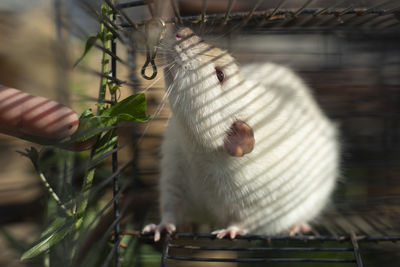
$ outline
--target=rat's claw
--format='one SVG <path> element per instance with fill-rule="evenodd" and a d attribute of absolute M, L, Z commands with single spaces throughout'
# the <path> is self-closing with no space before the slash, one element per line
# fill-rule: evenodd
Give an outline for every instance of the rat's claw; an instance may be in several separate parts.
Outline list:
<path fill-rule="evenodd" d="M 235 226 L 231 226 L 226 229 L 217 230 L 212 232 L 211 234 L 216 234 L 218 239 L 222 239 L 223 238 L 227 235 L 229 234 L 230 238 L 233 239 L 238 235 L 244 235 L 245 233 L 245 231 Z"/>
<path fill-rule="evenodd" d="M 299 233 L 301 233 L 305 234 L 311 231 L 312 230 L 311 226 L 307 223 L 306 222 L 302 222 L 294 225 L 289 229 L 289 236 L 293 236 Z"/>
<path fill-rule="evenodd" d="M 152 224 L 147 225 L 144 227 L 142 232 L 144 233 L 149 232 L 154 232 L 154 241 L 156 242 L 160 240 L 161 234 L 164 231 L 169 232 L 167 233 L 171 234 L 176 231 L 176 227 L 173 223 L 167 222 L 162 222 L 158 225 Z"/>
<path fill-rule="evenodd" d="M 148 224 L 150 225 L 147 225 L 143 228 L 142 233 L 152 232 L 156 230 L 157 226 L 158 225 L 152 224 Z"/>
<path fill-rule="evenodd" d="M 176 231 L 176 227 L 173 223 L 167 222 L 161 222 L 157 227 L 154 234 L 154 241 L 156 242 L 160 240 L 161 233 L 164 231 L 169 232 L 167 233 L 171 234 Z"/>

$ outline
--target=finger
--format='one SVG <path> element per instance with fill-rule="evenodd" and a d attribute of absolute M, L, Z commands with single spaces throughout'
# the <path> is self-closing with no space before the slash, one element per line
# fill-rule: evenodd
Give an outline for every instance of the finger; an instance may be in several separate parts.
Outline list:
<path fill-rule="evenodd" d="M 71 135 L 77 130 L 79 122 L 79 117 L 73 110 L 55 101 L 39 96 L 34 96 L 16 89 L 0 86 L 0 131 L 17 137 L 25 134 L 29 135 L 42 137 L 52 139 L 61 139 Z"/>
<path fill-rule="evenodd" d="M 78 142 L 69 143 L 65 144 L 61 143 L 57 143 L 54 145 L 60 148 L 72 151 L 76 151 L 77 152 L 86 150 L 90 149 L 95 145 L 99 138 L 99 136 L 94 136 L 84 141 Z"/>

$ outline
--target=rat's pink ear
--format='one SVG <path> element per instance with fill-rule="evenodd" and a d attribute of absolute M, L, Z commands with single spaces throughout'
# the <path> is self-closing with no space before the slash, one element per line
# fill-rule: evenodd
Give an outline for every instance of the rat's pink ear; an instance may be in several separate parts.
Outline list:
<path fill-rule="evenodd" d="M 253 131 L 251 127 L 243 121 L 237 120 L 231 126 L 224 140 L 224 148 L 227 153 L 232 156 L 239 157 L 243 156 L 245 154 L 249 153 L 253 150 L 255 141 Z"/>

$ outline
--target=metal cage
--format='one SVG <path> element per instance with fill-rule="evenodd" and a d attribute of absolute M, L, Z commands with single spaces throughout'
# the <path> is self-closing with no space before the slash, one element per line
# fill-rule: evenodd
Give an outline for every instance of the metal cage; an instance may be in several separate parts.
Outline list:
<path fill-rule="evenodd" d="M 116 49 L 117 41 L 125 40 L 121 35 L 126 31 L 141 32 L 147 20 L 162 18 L 166 24 L 186 25 L 207 34 L 223 35 L 226 48 L 240 50 L 243 44 L 233 42 L 237 36 L 279 38 L 283 42 L 291 40 L 292 36 L 310 38 L 309 42 L 321 42 L 320 51 L 305 51 L 316 61 L 304 67 L 300 66 L 309 59 L 291 60 L 295 68 L 315 90 L 318 100 L 330 116 L 345 125 L 345 167 L 352 170 L 349 165 L 359 166 L 353 170 L 369 176 L 371 187 L 377 185 L 377 190 L 394 189 L 386 198 L 372 195 L 366 200 L 350 202 L 342 201 L 343 195 L 337 195 L 333 201 L 339 204 L 324 216 L 323 224 L 316 225 L 312 234 L 293 236 L 258 236 L 254 235 L 240 236 L 235 240 L 215 240 L 215 236 L 209 234 L 179 233 L 165 236 L 162 251 L 161 266 L 174 266 L 179 262 L 195 261 L 206 262 L 227 262 L 257 264 L 283 264 L 293 266 L 305 266 L 301 263 L 334 266 L 341 264 L 363 266 L 363 260 L 371 246 L 385 249 L 387 243 L 400 241 L 399 192 L 400 185 L 395 179 L 400 160 L 396 154 L 399 147 L 399 98 L 400 81 L 398 77 L 400 70 L 400 4 L 396 1 L 346 1 L 314 0 L 292 1 L 285 0 L 269 1 L 219 1 L 220 5 L 214 8 L 211 1 L 183 1 L 162 1 L 140 0 L 120 2 L 104 1 L 115 11 L 115 20 L 104 22 L 118 29 L 114 34 L 115 41 L 111 50 L 113 71 L 109 78 L 140 90 L 140 78 L 136 73 L 141 67 L 131 62 L 132 71 L 129 82 L 119 79 L 116 65 L 120 59 Z M 158 172 L 154 164 L 141 163 L 141 157 L 157 157 L 157 146 L 149 148 L 139 146 L 135 151 L 134 162 L 137 176 L 154 179 Z M 115 200 L 114 237 L 116 241 L 113 252 L 119 260 L 118 246 L 122 235 L 132 234 L 144 243 L 152 236 L 133 231 L 120 231 L 119 224 L 118 204 Z M 142 65 L 146 68 L 151 66 L 154 76 L 159 75 L 154 50 L 148 46 L 146 60 Z M 353 133 L 355 127 L 364 123 L 382 127 L 373 133 L 367 131 L 360 135 Z M 117 177 L 129 164 L 118 168 L 115 155 L 113 159 L 114 195 L 118 196 Z M 161 132 L 142 133 L 140 127 L 136 133 L 137 137 L 150 139 L 159 143 L 161 139 Z M 137 20 L 132 12 L 138 8 L 148 11 L 151 16 L 144 20 Z M 249 49 L 238 55 L 243 62 L 254 60 Z M 156 96 L 150 96 L 150 108 L 157 109 L 159 104 Z M 264 53 L 264 58 L 278 58 L 274 51 L 267 52 L 258 50 L 259 54 Z M 228 257 L 213 256 L 215 251 L 235 252 Z M 167 115 L 162 112 L 156 120 L 166 123 Z M 393 251 L 394 259 L 399 260 L 398 243 Z M 297 56 L 286 51 L 283 61 Z M 149 92 L 159 94 L 163 89 L 155 86 Z M 371 181 L 372 177 L 380 174 L 379 180 Z M 131 51 L 133 56 L 137 53 L 133 47 Z M 369 53 L 374 56 L 362 58 Z M 357 190 L 357 180 L 353 189 Z M 150 74 L 146 79 L 153 79 Z M 341 190 L 347 185 L 340 185 Z"/>

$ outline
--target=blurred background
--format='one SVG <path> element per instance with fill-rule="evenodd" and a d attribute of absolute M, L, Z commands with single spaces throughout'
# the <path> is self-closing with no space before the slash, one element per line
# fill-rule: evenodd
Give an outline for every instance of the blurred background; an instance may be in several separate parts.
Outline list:
<path fill-rule="evenodd" d="M 396 1 L 342 1 L 320 0 L 231 1 L 227 0 L 209 1 L 144 1 L 141 5 L 123 9 L 128 17 L 139 25 L 153 16 L 160 16 L 167 21 L 171 18 L 182 19 L 184 24 L 193 28 L 208 41 L 229 51 L 242 66 L 249 63 L 272 61 L 292 68 L 309 84 L 325 112 L 339 125 L 343 147 L 342 174 L 331 206 L 325 214 L 326 221 L 315 227 L 330 236 L 352 231 L 365 235 L 399 235 L 400 231 L 400 128 L 400 3 Z M 0 84 L 53 99 L 73 108 L 79 113 L 90 107 L 95 109 L 98 92 L 101 50 L 92 50 L 77 68 L 72 65 L 83 54 L 86 38 L 99 32 L 99 22 L 93 10 L 99 10 L 103 1 L 55 0 L 2 0 L 0 6 Z M 148 113 L 155 116 L 149 123 L 129 125 L 119 128 L 120 144 L 130 143 L 119 151 L 119 166 L 129 163 L 130 168 L 123 172 L 121 180 L 130 182 L 122 197 L 126 206 L 122 222 L 122 229 L 139 229 L 145 222 L 158 220 L 155 189 L 158 178 L 159 147 L 169 114 L 168 105 L 165 101 L 162 74 L 162 60 L 157 58 L 159 72 L 155 80 L 148 81 L 141 77 L 140 70 L 145 60 L 145 47 L 141 28 L 137 31 L 121 22 L 119 31 L 126 42 L 117 41 L 117 54 L 126 63 L 117 63 L 118 78 L 127 82 L 120 88 L 120 100 L 135 92 L 146 92 Z M 33 146 L 42 150 L 45 159 L 65 155 L 16 138 L 0 134 L 0 240 L 0 266 L 43 266 L 44 260 L 21 262 L 20 257 L 38 237 L 54 215 L 49 210 L 49 197 L 28 159 L 15 152 Z M 361 254 L 367 266 L 392 266 L 400 262 L 399 243 L 382 243 L 362 246 Z M 143 245 L 138 259 L 128 266 L 158 266 L 160 253 L 151 246 Z M 99 208 L 111 198 L 111 188 L 105 186 L 97 198 Z M 110 174 L 110 159 L 97 174 L 99 181 Z M 82 173 L 76 170 L 73 174 L 74 186 L 79 189 Z M 228 9 L 234 15 L 224 27 L 223 20 Z M 54 174 L 54 185 L 62 186 Z M 330 14 L 328 8 L 340 10 Z M 47 168 L 52 169 L 51 161 L 47 161 Z M 311 15 L 303 10 L 315 10 Z M 102 266 L 99 262 L 88 266 Z"/>

